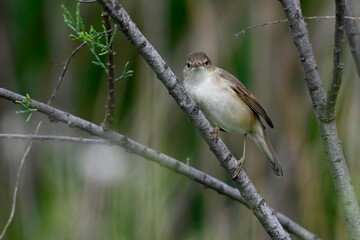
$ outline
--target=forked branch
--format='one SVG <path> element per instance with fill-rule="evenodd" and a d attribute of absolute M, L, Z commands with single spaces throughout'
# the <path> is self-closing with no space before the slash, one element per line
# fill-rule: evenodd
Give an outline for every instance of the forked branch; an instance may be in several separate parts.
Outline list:
<path fill-rule="evenodd" d="M 310 42 L 306 24 L 303 17 L 299 0 L 280 0 L 289 23 L 289 27 L 303 68 L 305 78 L 315 111 L 317 122 L 319 128 L 326 154 L 332 177 L 346 221 L 349 234 L 352 239 L 360 239 L 360 211 L 355 192 L 353 187 L 351 181 L 338 134 L 335 118 L 329 118 L 324 113 L 326 109 L 326 101 L 332 101 L 327 99 L 326 95 L 312 49 L 312 46 Z M 337 8 L 341 1 L 336 1 Z M 337 14 L 342 13 L 337 10 Z M 336 92 L 336 87 L 332 87 Z M 336 97 L 337 93 L 332 97 Z"/>

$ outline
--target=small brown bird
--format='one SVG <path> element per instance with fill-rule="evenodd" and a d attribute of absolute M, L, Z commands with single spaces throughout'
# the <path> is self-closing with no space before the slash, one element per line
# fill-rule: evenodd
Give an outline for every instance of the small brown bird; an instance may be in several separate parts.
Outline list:
<path fill-rule="evenodd" d="M 245 160 L 246 148 L 246 138 L 248 134 L 254 142 L 263 152 L 269 161 L 275 173 L 279 176 L 283 176 L 283 171 L 280 165 L 279 161 L 267 136 L 265 127 L 260 118 L 261 116 L 272 129 L 273 124 L 266 112 L 256 99 L 245 87 L 238 79 L 228 72 L 213 65 L 207 55 L 202 52 L 193 52 L 188 55 L 186 64 L 183 72 L 184 76 L 184 86 L 186 90 L 191 97 L 197 104 L 210 122 L 215 128 L 214 136 L 218 137 L 220 130 L 236 133 L 243 134 L 244 136 L 243 154 L 241 158 L 238 162 L 238 169 L 232 178 L 236 178 L 240 173 Z"/>

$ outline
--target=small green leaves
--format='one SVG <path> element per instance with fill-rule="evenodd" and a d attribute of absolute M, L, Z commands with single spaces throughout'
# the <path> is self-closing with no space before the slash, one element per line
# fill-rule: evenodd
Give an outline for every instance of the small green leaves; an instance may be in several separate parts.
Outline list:
<path fill-rule="evenodd" d="M 129 62 L 126 62 L 124 66 L 124 69 L 123 73 L 119 78 L 115 79 L 115 82 L 119 81 L 119 80 L 133 76 L 133 72 L 135 71 L 131 70 L 127 70 L 127 65 L 128 67 Z"/>
<path fill-rule="evenodd" d="M 34 112 L 38 110 L 33 108 L 33 104 L 30 103 L 30 99 L 29 94 L 26 94 L 26 96 L 23 101 L 16 101 L 14 102 L 20 104 L 26 109 L 24 110 L 20 110 L 15 112 L 18 114 L 29 114 L 26 121 L 27 122 L 29 121 L 33 113 Z"/>
<path fill-rule="evenodd" d="M 107 54 L 111 51 L 110 47 L 113 41 L 116 31 L 116 26 L 114 29 L 111 37 L 109 42 L 108 39 L 108 33 L 104 25 L 102 25 L 104 32 L 102 33 L 97 32 L 91 25 L 89 32 L 87 32 L 83 21 L 80 14 L 80 2 L 78 2 L 76 12 L 76 23 L 71 13 L 66 9 L 64 5 L 61 6 L 64 10 L 63 18 L 64 16 L 64 21 L 68 26 L 69 28 L 73 30 L 75 34 L 70 34 L 70 38 L 73 40 L 78 40 L 84 42 L 86 42 L 89 49 L 95 58 L 92 62 L 96 65 L 102 67 L 108 75 L 108 70 L 105 64 L 101 61 L 100 56 Z M 98 54 L 96 48 L 100 49 Z"/>
<path fill-rule="evenodd" d="M 112 53 L 111 46 L 113 42 L 116 32 L 116 25 L 114 25 L 114 28 L 109 30 L 102 24 L 103 32 L 97 32 L 91 25 L 88 33 L 87 31 L 84 22 L 80 14 L 80 1 L 77 4 L 75 20 L 71 13 L 70 13 L 63 4 L 62 7 L 64 9 L 63 18 L 64 16 L 64 21 L 68 26 L 74 33 L 69 35 L 72 40 L 78 40 L 86 43 L 90 51 L 95 58 L 92 62 L 94 65 L 99 66 L 108 74 L 110 73 L 107 67 L 101 59 L 101 56 Z M 122 75 L 114 80 L 117 81 L 132 76 L 133 76 L 133 70 L 127 70 L 128 62 L 124 65 L 124 71 Z M 109 38 L 109 34 L 111 34 L 110 40 Z"/>
<path fill-rule="evenodd" d="M 79 30 L 70 12 L 66 9 L 64 5 L 62 5 L 62 7 L 64 10 L 64 15 L 63 13 L 64 21 L 74 32 L 80 31 Z"/>

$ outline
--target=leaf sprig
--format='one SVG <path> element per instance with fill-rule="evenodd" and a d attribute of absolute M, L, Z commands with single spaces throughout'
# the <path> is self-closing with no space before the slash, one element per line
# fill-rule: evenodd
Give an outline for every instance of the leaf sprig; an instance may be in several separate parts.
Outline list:
<path fill-rule="evenodd" d="M 124 70 L 122 75 L 119 77 L 115 79 L 115 82 L 119 81 L 119 80 L 133 76 L 134 71 L 132 70 L 127 70 L 127 65 L 128 67 L 129 62 L 127 61 L 124 66 Z"/>
<path fill-rule="evenodd" d="M 34 108 L 33 109 L 33 104 L 31 103 L 29 94 L 26 94 L 26 96 L 23 101 L 16 101 L 14 102 L 20 104 L 26 109 L 24 110 L 20 110 L 15 112 L 18 114 L 29 114 L 26 121 L 27 122 L 29 121 L 33 113 L 34 112 L 38 110 Z"/>
<path fill-rule="evenodd" d="M 64 21 L 68 26 L 69 28 L 73 30 L 75 34 L 70 34 L 70 38 L 73 40 L 78 40 L 87 43 L 88 48 L 95 58 L 95 60 L 91 62 L 103 68 L 108 75 L 108 70 L 105 64 L 101 60 L 100 56 L 107 54 L 112 51 L 110 47 L 114 39 L 116 32 L 116 26 L 114 29 L 111 34 L 112 34 L 110 39 L 108 42 L 108 34 L 109 34 L 104 25 L 102 25 L 104 32 L 97 32 L 92 25 L 88 33 L 86 30 L 85 25 L 81 17 L 80 12 L 80 2 L 78 2 L 76 12 L 76 22 L 72 15 L 66 8 L 63 4 L 62 7 L 64 9 L 63 18 L 64 16 Z M 97 52 L 97 48 L 99 51 Z"/>

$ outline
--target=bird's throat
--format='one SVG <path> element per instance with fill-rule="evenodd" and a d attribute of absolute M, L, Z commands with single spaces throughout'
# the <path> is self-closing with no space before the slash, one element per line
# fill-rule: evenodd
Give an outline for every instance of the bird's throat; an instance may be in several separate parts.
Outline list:
<path fill-rule="evenodd" d="M 201 68 L 196 68 L 189 71 L 188 76 L 186 76 L 187 79 L 185 80 L 192 82 L 192 84 L 201 83 L 208 80 L 211 76 L 211 72 L 209 72 L 206 68 L 200 67 Z"/>

